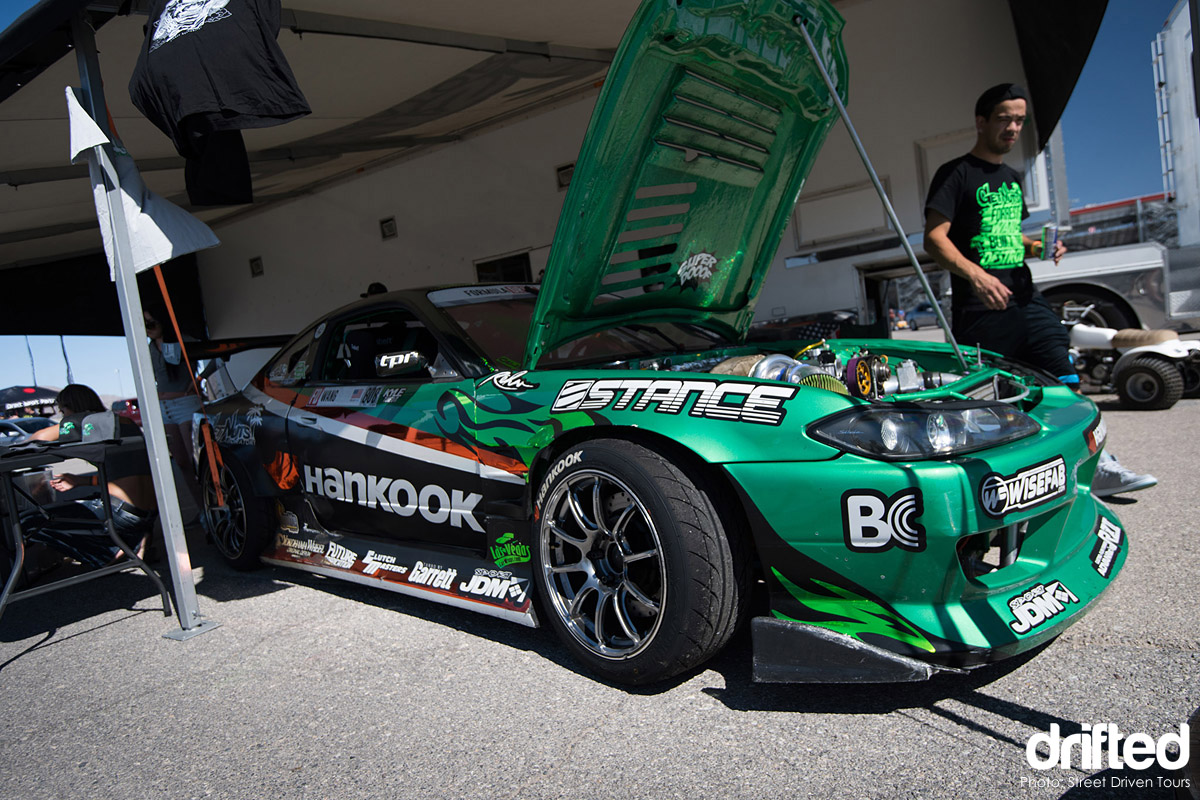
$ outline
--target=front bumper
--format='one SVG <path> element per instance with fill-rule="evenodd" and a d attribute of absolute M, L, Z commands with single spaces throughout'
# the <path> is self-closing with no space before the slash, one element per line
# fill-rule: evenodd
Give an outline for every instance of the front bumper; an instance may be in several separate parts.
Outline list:
<path fill-rule="evenodd" d="M 726 469 L 739 487 L 751 522 L 771 600 L 771 618 L 755 623 L 756 674 L 794 677 L 760 679 L 824 681 L 863 680 L 921 680 L 933 673 L 908 662 L 927 664 L 929 669 L 973 667 L 1022 653 L 1052 639 L 1081 617 L 1111 583 L 1127 558 L 1128 542 L 1117 517 L 1089 493 L 1097 458 L 1082 445 L 1067 456 L 1026 441 L 988 452 L 943 462 L 884 463 L 848 455 L 822 463 L 727 464 Z"/>

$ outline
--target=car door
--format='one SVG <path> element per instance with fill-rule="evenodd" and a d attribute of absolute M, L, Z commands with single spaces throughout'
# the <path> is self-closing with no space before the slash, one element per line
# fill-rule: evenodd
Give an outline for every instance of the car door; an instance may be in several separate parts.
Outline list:
<path fill-rule="evenodd" d="M 330 322 L 303 397 L 291 409 L 288 420 L 288 440 L 297 463 L 300 488 L 318 522 L 329 531 L 390 539 L 482 548 L 486 526 L 480 503 L 480 474 L 476 452 L 456 435 L 470 411 L 471 380 L 464 380 L 435 335 L 409 308 L 392 304 L 356 310 Z"/>

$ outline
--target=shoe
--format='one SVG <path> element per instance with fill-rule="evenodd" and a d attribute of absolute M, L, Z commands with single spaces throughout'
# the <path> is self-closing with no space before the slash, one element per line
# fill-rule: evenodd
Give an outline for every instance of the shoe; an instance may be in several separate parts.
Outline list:
<path fill-rule="evenodd" d="M 1098 497 L 1108 497 L 1116 494 L 1135 491 L 1155 486 L 1158 482 L 1156 478 L 1149 474 L 1139 474 L 1119 464 L 1115 457 L 1101 458 L 1092 482 L 1091 489 L 1092 494 Z"/>

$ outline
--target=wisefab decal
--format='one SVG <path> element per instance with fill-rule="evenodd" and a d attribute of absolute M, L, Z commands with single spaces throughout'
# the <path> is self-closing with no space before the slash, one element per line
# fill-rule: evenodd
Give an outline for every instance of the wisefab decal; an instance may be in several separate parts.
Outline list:
<path fill-rule="evenodd" d="M 980 486 L 980 501 L 984 511 L 991 517 L 1000 517 L 1007 513 L 1033 507 L 1063 495 L 1066 491 L 1066 471 L 1064 458 L 1058 457 L 1024 469 L 1006 477 L 994 472 L 985 477 Z"/>

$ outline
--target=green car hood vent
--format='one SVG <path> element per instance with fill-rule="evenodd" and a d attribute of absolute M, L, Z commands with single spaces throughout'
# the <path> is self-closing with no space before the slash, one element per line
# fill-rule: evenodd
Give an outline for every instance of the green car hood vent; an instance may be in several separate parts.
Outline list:
<path fill-rule="evenodd" d="M 597 102 L 564 203 L 536 307 L 526 352 L 526 367 L 533 367 L 543 354 L 591 333 L 622 324 L 656 322 L 697 323 L 739 340 L 752 319 L 754 304 L 802 185 L 837 114 L 797 25 L 805 24 L 844 100 L 846 91 L 846 62 L 840 39 L 843 20 L 826 0 L 645 0 L 627 29 Z"/>

